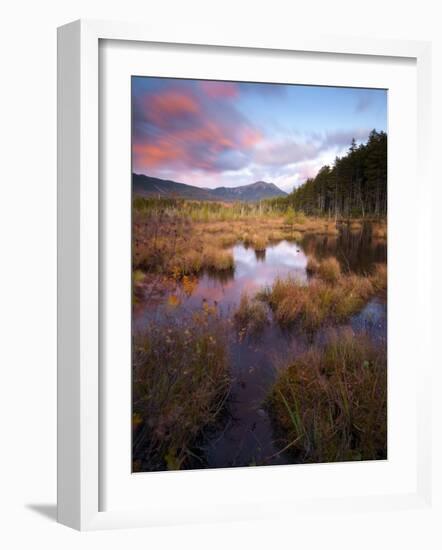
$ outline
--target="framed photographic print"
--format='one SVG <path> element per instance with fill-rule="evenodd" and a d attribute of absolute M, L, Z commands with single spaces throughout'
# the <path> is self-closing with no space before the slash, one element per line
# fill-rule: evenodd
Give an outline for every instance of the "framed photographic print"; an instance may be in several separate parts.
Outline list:
<path fill-rule="evenodd" d="M 133 421 L 132 468 L 134 472 L 387 459 L 387 90 L 133 76 L 131 84 L 132 114 L 132 256 L 133 276 L 132 311 L 132 415 Z"/>
<path fill-rule="evenodd" d="M 428 375 L 431 365 L 428 324 L 430 255 L 427 205 L 431 189 L 427 171 L 429 44 L 335 38 L 312 40 L 286 38 L 274 44 L 236 38 L 166 37 L 136 25 L 81 21 L 59 28 L 59 477 L 59 522 L 81 529 L 89 529 L 289 515 L 313 510 L 392 507 L 425 505 L 430 496 Z M 409 212 L 414 212 L 416 231 L 409 232 Z"/>

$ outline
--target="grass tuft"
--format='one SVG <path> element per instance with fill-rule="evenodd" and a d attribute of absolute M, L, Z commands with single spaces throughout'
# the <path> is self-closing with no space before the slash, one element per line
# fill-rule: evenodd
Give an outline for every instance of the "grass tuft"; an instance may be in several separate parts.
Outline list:
<path fill-rule="evenodd" d="M 316 275 L 319 269 L 320 263 L 314 256 L 309 256 L 308 259 L 306 269 L 308 275 Z"/>
<path fill-rule="evenodd" d="M 202 264 L 206 269 L 220 271 L 224 271 L 233 270 L 234 266 L 234 260 L 232 252 L 229 250 L 224 250 L 220 248 L 216 248 L 211 246 L 208 246 L 204 249 L 202 261 Z"/>
<path fill-rule="evenodd" d="M 337 259 L 333 257 L 331 257 L 322 261 L 319 266 L 317 272 L 319 277 L 324 281 L 328 283 L 336 283 L 339 279 L 341 275 L 341 270 L 340 265 Z"/>
<path fill-rule="evenodd" d="M 301 462 L 332 462 L 336 461 L 385 459 L 387 455 L 387 383 L 386 350 L 375 345 L 364 335 L 355 336 L 350 332 L 344 332 L 333 337 L 323 348 L 313 347 L 306 353 L 293 360 L 280 372 L 269 394 L 267 402 L 272 420 L 281 438 L 281 448 L 287 448 Z"/>
<path fill-rule="evenodd" d="M 247 293 L 244 293 L 241 297 L 240 303 L 234 315 L 234 319 L 235 325 L 239 332 L 240 336 L 246 333 L 253 334 L 259 334 L 264 329 L 268 322 L 268 313 L 266 305 L 263 302 L 256 299 L 250 299 Z"/>
<path fill-rule="evenodd" d="M 328 266 L 322 273 L 322 278 L 313 278 L 308 285 L 293 277 L 281 278 L 276 279 L 273 286 L 258 293 L 257 298 L 268 303 L 272 310 L 275 318 L 280 325 L 285 326 L 298 323 L 305 329 L 309 331 L 315 331 L 323 325 L 344 322 L 352 315 L 359 311 L 373 295 L 385 289 L 387 283 L 385 266 L 379 265 L 371 276 L 364 276 L 352 274 L 336 276 L 336 267 L 331 268 Z M 321 262 L 319 269 L 323 266 L 324 262 Z"/>

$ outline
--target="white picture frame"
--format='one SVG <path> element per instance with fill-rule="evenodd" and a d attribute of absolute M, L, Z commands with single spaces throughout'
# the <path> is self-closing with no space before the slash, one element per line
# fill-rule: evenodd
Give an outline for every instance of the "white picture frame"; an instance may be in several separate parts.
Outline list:
<path fill-rule="evenodd" d="M 427 204 L 431 204 L 431 184 L 429 170 L 431 100 L 429 91 L 431 48 L 430 43 L 336 37 L 304 38 L 300 36 L 282 38 L 269 44 L 264 37 L 236 37 L 224 32 L 218 37 L 206 37 L 202 28 L 198 36 L 187 36 L 185 30 L 170 37 L 144 26 L 116 22 L 76 21 L 60 28 L 58 32 L 58 391 L 58 519 L 60 523 L 83 530 L 247 518 L 332 510 L 364 510 L 427 506 L 431 499 L 430 403 L 431 336 L 431 245 L 430 216 Z M 100 282 L 102 275 L 100 221 L 101 198 L 99 181 L 100 135 L 99 117 L 100 111 L 99 77 L 100 42 L 104 41 L 125 41 L 127 45 L 138 43 L 164 43 L 176 45 L 179 58 L 179 45 L 215 46 L 243 52 L 247 51 L 300 52 L 341 56 L 375 56 L 379 58 L 407 58 L 416 62 L 417 98 L 417 165 L 419 181 L 416 221 L 421 243 L 427 243 L 420 252 L 419 268 L 416 273 L 416 306 L 421 314 L 419 334 L 428 352 L 420 367 L 420 376 L 416 383 L 416 483 L 413 491 L 357 495 L 313 496 L 291 501 L 286 495 L 267 497 L 265 493 L 259 501 L 251 499 L 246 509 L 242 503 L 227 502 L 211 507 L 209 502 L 195 502 L 186 509 L 182 504 L 144 507 L 113 506 L 112 510 L 103 510 L 100 487 L 103 482 L 101 416 L 103 412 L 100 379 L 102 368 L 100 350 L 102 292 Z M 267 468 L 265 473 L 259 468 L 252 469 L 268 483 L 284 483 L 285 470 Z M 207 470 L 203 477 L 186 477 L 195 485 L 207 483 L 208 476 L 220 476 Z M 169 474 L 168 485 L 176 483 L 178 476 L 192 476 L 192 472 Z M 230 475 L 232 480 L 238 479 L 238 470 Z M 350 465 L 337 465 L 341 472 Z"/>

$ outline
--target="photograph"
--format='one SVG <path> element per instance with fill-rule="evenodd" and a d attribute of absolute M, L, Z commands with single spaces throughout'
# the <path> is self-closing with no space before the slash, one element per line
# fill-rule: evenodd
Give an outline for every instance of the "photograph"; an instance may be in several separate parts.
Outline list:
<path fill-rule="evenodd" d="M 132 473 L 143 472 L 387 460 L 387 207 L 388 89 L 325 86 L 305 84 L 209 80 L 140 76 L 131 76 L 131 120 L 132 250 L 131 255 L 132 351 Z"/>

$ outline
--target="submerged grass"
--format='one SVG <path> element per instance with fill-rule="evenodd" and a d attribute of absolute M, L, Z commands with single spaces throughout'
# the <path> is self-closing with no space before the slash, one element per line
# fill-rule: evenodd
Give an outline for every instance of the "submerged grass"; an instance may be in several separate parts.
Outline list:
<path fill-rule="evenodd" d="M 271 417 L 277 432 L 281 437 L 281 448 L 289 450 L 299 462 L 332 462 L 336 461 L 385 459 L 387 455 L 387 384 L 386 351 L 383 347 L 376 346 L 364 335 L 355 336 L 350 332 L 337 333 L 323 348 L 313 347 L 301 356 L 291 361 L 281 370 L 269 393 L 267 401 Z"/>
<path fill-rule="evenodd" d="M 133 366 L 133 467 L 135 471 L 174 470 L 185 468 L 190 462 L 199 459 L 194 447 L 203 430 L 219 421 L 229 392 L 230 374 L 227 350 L 227 331 L 224 320 L 218 315 L 216 308 L 205 306 L 201 311 L 194 313 L 191 318 L 179 321 L 171 319 L 165 324 L 151 324 L 147 330 L 134 339 Z"/>
<path fill-rule="evenodd" d="M 241 297 L 240 303 L 234 315 L 234 322 L 241 338 L 246 334 L 258 335 L 263 330 L 268 323 L 268 313 L 266 305 L 263 302 L 256 299 L 251 299 L 247 293 L 244 293 Z"/>

